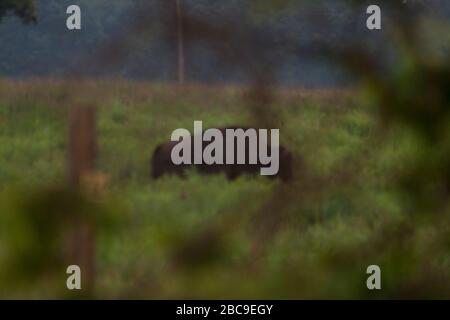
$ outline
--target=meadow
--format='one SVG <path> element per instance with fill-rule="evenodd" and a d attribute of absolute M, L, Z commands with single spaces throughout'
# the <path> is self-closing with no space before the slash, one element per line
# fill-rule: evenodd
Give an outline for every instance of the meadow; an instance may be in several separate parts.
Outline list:
<path fill-rule="evenodd" d="M 29 241 L 17 240 L 28 237 L 33 224 L 24 222 L 25 211 L 41 204 L 40 197 L 65 184 L 67 155 L 67 114 L 70 107 L 79 104 L 91 104 L 97 107 L 98 170 L 105 178 L 104 195 L 95 201 L 114 221 L 111 228 L 99 227 L 96 233 L 96 269 L 95 296 L 99 298 L 273 298 L 450 298 L 450 290 L 447 222 L 434 223 L 432 219 L 411 215 L 405 196 L 396 186 L 397 176 L 422 148 L 420 139 L 407 129 L 399 127 L 387 130 L 370 97 L 356 89 L 334 89 L 270 88 L 270 108 L 258 109 L 259 100 L 253 98 L 251 88 L 240 86 L 176 85 L 115 80 L 68 81 L 45 79 L 23 81 L 0 80 L 0 259 L 2 279 L 9 279 L 8 285 L 0 288 L 0 297 L 50 298 L 66 296 L 65 283 L 58 280 L 65 275 L 65 268 L 51 268 L 43 255 L 13 276 L 5 272 L 14 268 L 14 257 L 32 252 L 46 252 L 38 235 Z M 205 128 L 232 125 L 253 125 L 260 121 L 269 121 L 272 128 L 280 128 L 280 140 L 295 156 L 294 180 L 287 184 L 262 177 L 243 177 L 229 182 L 225 176 L 201 176 L 191 171 L 186 179 L 167 176 L 155 181 L 150 178 L 150 162 L 153 149 L 160 143 L 169 140 L 171 132 L 177 128 L 191 128 L 194 120 L 202 120 Z M 382 269 L 382 290 L 369 291 L 366 286 L 367 266 L 377 264 Z"/>

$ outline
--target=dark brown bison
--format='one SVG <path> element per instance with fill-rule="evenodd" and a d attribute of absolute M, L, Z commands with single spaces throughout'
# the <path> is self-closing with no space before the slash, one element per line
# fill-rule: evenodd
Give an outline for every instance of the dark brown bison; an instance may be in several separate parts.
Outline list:
<path fill-rule="evenodd" d="M 181 177 L 185 177 L 185 172 L 190 168 L 195 168 L 199 173 L 207 175 L 224 173 L 228 179 L 232 180 L 244 174 L 259 175 L 261 167 L 266 167 L 259 162 L 259 157 L 257 164 L 235 164 L 220 164 L 214 164 L 210 165 L 204 164 L 185 164 L 177 165 L 173 164 L 171 157 L 172 149 L 180 142 L 169 142 L 162 143 L 155 148 L 151 161 L 151 175 L 154 180 L 164 175 L 168 174 L 176 175 Z M 279 147 L 279 168 L 278 173 L 272 176 L 267 176 L 272 178 L 277 177 L 286 182 L 292 178 L 293 157 L 291 152 L 281 145 Z M 225 129 L 240 129 L 247 130 L 247 127 L 227 127 L 218 129 L 222 132 L 224 139 L 224 148 L 223 153 L 225 159 L 226 156 L 226 140 Z M 246 149 L 246 163 L 248 163 L 249 142 L 246 139 L 245 151 Z M 193 142 L 194 136 L 190 136 L 192 149 L 191 156 L 193 158 Z M 203 148 L 210 143 L 211 142 L 203 142 Z M 237 147 L 235 145 L 235 158 L 237 153 L 236 151 Z"/>

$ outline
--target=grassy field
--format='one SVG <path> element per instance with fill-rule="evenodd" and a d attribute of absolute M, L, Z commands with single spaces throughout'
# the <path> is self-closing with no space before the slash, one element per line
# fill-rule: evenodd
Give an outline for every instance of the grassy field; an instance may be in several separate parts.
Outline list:
<path fill-rule="evenodd" d="M 0 263 L 7 267 L 15 255 L 39 248 L 39 243 L 25 244 L 16 240 L 28 232 L 18 220 L 24 203 L 32 203 L 38 194 L 66 183 L 67 115 L 69 107 L 87 103 L 97 106 L 98 169 L 107 179 L 106 195 L 98 201 L 117 221 L 112 229 L 98 229 L 96 244 L 96 296 L 102 298 L 353 298 L 450 297 L 448 241 L 445 248 L 435 246 L 442 234 L 436 225 L 410 216 L 402 196 L 394 186 L 396 176 L 420 148 L 420 143 L 406 130 L 384 130 L 368 98 L 360 93 L 340 90 L 305 90 L 296 88 L 273 90 L 273 102 L 267 112 L 274 128 L 280 128 L 280 139 L 296 157 L 295 180 L 287 185 L 262 177 L 243 177 L 230 183 L 224 176 L 200 176 L 192 171 L 186 180 L 168 176 L 156 181 L 150 180 L 150 158 L 156 145 L 169 139 L 172 131 L 177 128 L 193 129 L 193 120 L 202 120 L 205 127 L 255 124 L 255 103 L 247 88 L 194 85 L 183 87 L 162 84 L 113 81 L 62 82 L 53 80 L 13 81 L 2 80 L 0 86 L 0 213 L 7 217 L 2 226 Z M 37 271 L 31 267 L 23 272 L 36 273 L 26 282 L 0 290 L 2 297 L 58 297 L 66 283 L 51 280 L 55 273 L 65 275 L 65 270 Z M 369 291 L 366 286 L 366 268 L 374 263 L 382 268 L 382 290 Z"/>

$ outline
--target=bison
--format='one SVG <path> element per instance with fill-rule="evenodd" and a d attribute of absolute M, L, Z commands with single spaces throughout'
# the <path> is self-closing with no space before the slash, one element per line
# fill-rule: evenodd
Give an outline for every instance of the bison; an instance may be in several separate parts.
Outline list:
<path fill-rule="evenodd" d="M 265 167 L 259 161 L 255 164 L 248 164 L 249 143 L 246 139 L 245 150 L 246 156 L 246 164 L 231 164 L 187 164 L 175 165 L 172 161 L 171 157 L 172 149 L 180 142 L 176 141 L 171 141 L 159 144 L 155 149 L 151 161 L 151 175 L 154 180 L 164 175 L 176 175 L 184 178 L 186 172 L 189 168 L 194 167 L 201 174 L 207 175 L 224 173 L 229 180 L 233 180 L 238 177 L 244 174 L 259 175 L 261 167 Z M 286 182 L 292 178 L 293 155 L 285 146 L 279 145 L 279 169 L 277 174 L 267 177 L 277 177 Z M 245 131 L 251 128 L 245 127 L 226 127 L 218 129 L 222 132 L 224 139 L 224 147 L 223 154 L 226 158 L 226 137 L 225 133 L 226 129 L 242 129 Z M 190 136 L 192 149 L 191 155 L 193 156 L 194 136 Z M 203 142 L 203 149 L 209 142 Z M 237 148 L 235 145 L 235 158 Z"/>

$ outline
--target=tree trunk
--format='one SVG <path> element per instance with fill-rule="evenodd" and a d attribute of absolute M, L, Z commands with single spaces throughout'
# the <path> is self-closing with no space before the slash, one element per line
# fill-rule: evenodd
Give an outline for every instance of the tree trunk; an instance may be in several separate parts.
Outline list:
<path fill-rule="evenodd" d="M 69 119 L 69 176 L 70 184 L 74 187 L 79 188 L 83 177 L 91 173 L 95 170 L 96 150 L 95 114 L 94 107 L 76 107 L 70 112 Z"/>
<path fill-rule="evenodd" d="M 94 172 L 97 152 L 95 122 L 95 111 L 93 107 L 76 107 L 69 113 L 69 138 L 68 163 L 69 171 L 68 176 L 69 184 L 74 190 L 84 191 L 83 181 L 90 176 Z M 73 231 L 68 234 L 69 247 L 68 248 L 69 263 L 78 265 L 81 269 L 83 294 L 91 295 L 93 290 L 95 271 L 94 259 L 95 253 L 93 226 L 89 222 L 79 219 L 74 225 L 69 228 Z"/>

